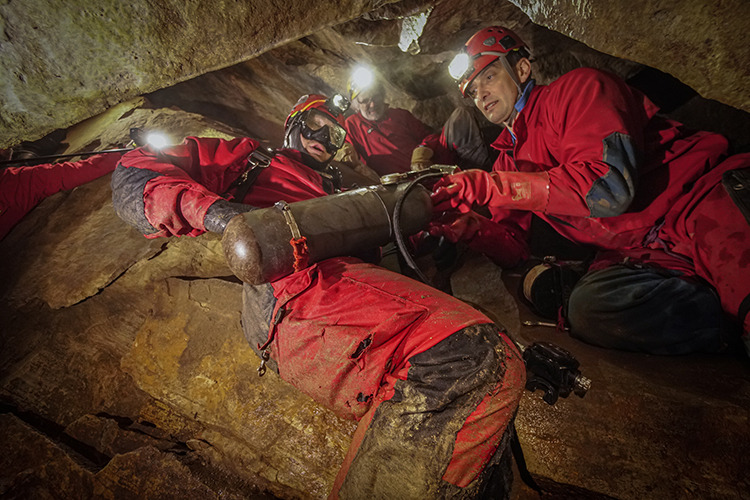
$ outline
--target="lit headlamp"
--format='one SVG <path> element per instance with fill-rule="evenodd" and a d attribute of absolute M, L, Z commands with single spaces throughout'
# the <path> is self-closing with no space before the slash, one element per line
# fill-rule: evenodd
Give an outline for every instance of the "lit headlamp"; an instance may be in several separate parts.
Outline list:
<path fill-rule="evenodd" d="M 352 73 L 349 81 L 347 87 L 349 93 L 350 99 L 354 100 L 362 92 L 370 88 L 375 81 L 375 76 L 372 70 L 365 66 L 358 66 Z"/>
<path fill-rule="evenodd" d="M 339 113 L 343 114 L 349 109 L 350 105 L 350 101 L 344 96 L 340 94 L 335 94 L 327 99 L 325 104 L 331 111 L 335 113 Z"/>
<path fill-rule="evenodd" d="M 459 88 L 463 96 L 466 96 L 465 90 L 478 74 L 495 61 L 500 60 L 521 92 L 521 86 L 517 76 L 509 65 L 507 58 L 507 52 L 489 51 L 484 51 L 471 56 L 467 52 L 463 51 L 456 55 L 449 66 L 449 72 L 454 79 L 459 83 Z"/>
<path fill-rule="evenodd" d="M 129 135 L 132 142 L 136 147 L 150 146 L 158 150 L 168 145 L 170 140 L 163 133 L 157 132 L 148 132 L 140 128 L 131 128 L 129 131 Z"/>
<path fill-rule="evenodd" d="M 448 69 L 450 74 L 453 79 L 459 81 L 468 78 L 473 69 L 470 56 L 465 52 L 459 52 L 451 62 Z"/>

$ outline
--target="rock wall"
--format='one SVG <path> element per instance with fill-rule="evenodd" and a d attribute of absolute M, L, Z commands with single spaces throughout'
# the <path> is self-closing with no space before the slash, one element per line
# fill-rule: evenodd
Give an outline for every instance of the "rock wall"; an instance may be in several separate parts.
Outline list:
<path fill-rule="evenodd" d="M 657 68 L 678 78 L 707 98 L 717 100 L 746 111 L 750 111 L 750 46 L 742 40 L 747 40 L 747 27 L 750 20 L 750 3 L 744 0 L 713 2 L 702 0 L 640 0 L 636 1 L 576 0 L 510 0 L 527 14 L 532 21 L 566 35 L 602 52 Z"/>
<path fill-rule="evenodd" d="M 22 140 L 33 140 L 57 128 L 65 128 L 125 100 L 253 57 L 273 47 L 324 27 L 352 19 L 382 4 L 388 0 L 357 0 L 340 4 L 332 2 L 276 2 L 268 0 L 255 0 L 248 2 L 204 2 L 196 0 L 168 1 L 136 0 L 125 3 L 114 0 L 91 2 L 73 0 L 62 3 L 46 0 L 4 1 L 0 7 L 0 85 L 3 102 L 0 118 L 0 147 L 16 144 Z"/>
<path fill-rule="evenodd" d="M 47 198 L 0 242 L 0 332 L 0 415 L 3 440 L 13 446 L 13 453 L 3 454 L 0 496 L 14 498 L 47 497 L 53 490 L 68 498 L 273 498 L 325 498 L 346 451 L 355 423 L 341 420 L 269 372 L 262 378 L 257 376 L 258 359 L 243 336 L 240 324 L 241 285 L 227 268 L 218 236 L 208 234 L 197 238 L 147 239 L 114 215 L 108 176 L 75 189 Z M 69 133 L 70 143 L 87 143 L 90 135 L 98 136 L 104 149 L 136 125 L 157 126 L 174 136 L 201 135 L 229 138 L 233 130 L 182 111 L 147 109 L 139 99 Z"/>
<path fill-rule="evenodd" d="M 144 0 L 123 4 L 106 0 L 92 5 L 81 1 L 66 2 L 63 8 L 49 0 L 33 0 L 0 4 L 0 86 L 3 104 L 0 114 L 0 147 L 12 146 L 24 140 L 34 140 L 58 128 L 65 128 L 121 102 L 248 59 L 272 48 L 332 26 L 350 42 L 343 50 L 331 52 L 326 42 L 316 45 L 326 34 L 309 37 L 288 47 L 284 63 L 298 68 L 291 73 L 312 72 L 334 88 L 342 88 L 338 71 L 364 54 L 363 49 L 382 66 L 391 65 L 385 73 L 407 94 L 394 96 L 395 104 L 423 111 L 429 121 L 438 125 L 455 102 L 444 68 L 452 54 L 476 28 L 495 22 L 521 28 L 539 55 L 567 52 L 560 67 L 592 61 L 582 50 L 562 51 L 571 45 L 558 36 L 543 41 L 533 33 L 542 25 L 581 41 L 596 50 L 669 72 L 705 96 L 746 111 L 750 110 L 750 87 L 745 26 L 750 18 L 749 4 L 743 0 L 733 0 L 715 5 L 698 0 L 686 2 L 668 0 L 608 1 L 603 0 L 571 1 L 546 0 L 503 2 L 484 0 L 458 4 L 449 0 L 388 2 L 377 0 L 336 3 L 282 3 L 259 0 L 216 4 L 195 1 L 159 2 Z M 397 47 L 403 21 L 402 16 L 431 8 L 424 33 L 410 54 L 403 54 Z M 329 58 L 306 58 L 320 48 Z M 315 82 L 302 77 L 308 88 Z"/>
<path fill-rule="evenodd" d="M 472 104 L 461 99 L 454 82 L 448 74 L 447 67 L 455 52 L 478 28 L 491 24 L 502 24 L 516 30 L 531 47 L 533 54 L 533 74 L 538 83 L 545 84 L 576 67 L 591 66 L 616 73 L 643 91 L 673 117 L 692 128 L 710 130 L 724 134 L 741 150 L 750 149 L 750 113 L 701 97 L 693 90 L 669 75 L 631 61 L 607 55 L 566 36 L 533 23 L 524 12 L 511 3 L 478 0 L 456 9 L 452 2 L 439 2 L 432 8 L 419 43 L 419 53 L 405 53 L 398 48 L 402 10 L 395 9 L 410 2 L 391 4 L 366 16 L 322 30 L 269 51 L 253 59 L 149 94 L 149 98 L 156 106 L 174 106 L 230 124 L 247 134 L 277 146 L 282 140 L 282 125 L 288 112 L 299 96 L 311 92 L 329 94 L 346 91 L 348 76 L 355 65 L 363 63 L 370 65 L 384 77 L 388 103 L 406 109 L 437 131 L 455 107 Z"/>

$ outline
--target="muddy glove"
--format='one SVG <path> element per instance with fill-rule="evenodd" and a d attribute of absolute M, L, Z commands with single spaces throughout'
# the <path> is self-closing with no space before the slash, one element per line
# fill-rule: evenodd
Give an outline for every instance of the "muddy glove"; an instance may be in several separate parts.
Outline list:
<path fill-rule="evenodd" d="M 352 144 L 345 142 L 343 146 L 338 150 L 334 158 L 334 162 L 340 163 L 350 168 L 356 173 L 364 178 L 367 182 L 356 181 L 357 184 L 365 185 L 376 184 L 380 184 L 380 177 L 377 173 L 362 162 L 356 150 Z M 344 187 L 349 187 L 348 185 Z"/>
<path fill-rule="evenodd" d="M 432 159 L 435 152 L 430 148 L 425 146 L 420 145 L 413 150 L 411 160 L 411 171 L 417 171 L 424 170 L 430 167 L 433 163 Z"/>
<path fill-rule="evenodd" d="M 359 157 L 354 147 L 351 143 L 345 142 L 342 147 L 338 149 L 334 157 L 335 161 L 349 165 L 353 165 L 360 162 Z"/>
<path fill-rule="evenodd" d="M 474 212 L 470 212 L 463 214 L 453 211 L 449 211 L 439 216 L 429 224 L 428 229 L 429 234 L 435 237 L 441 236 L 454 243 L 463 242 L 470 248 L 487 256 L 498 265 L 504 268 L 514 267 L 529 257 L 529 250 L 523 233 L 504 223 L 497 223 Z"/>
<path fill-rule="evenodd" d="M 547 172 L 494 172 L 490 173 L 479 170 L 469 170 L 455 174 L 449 175 L 439 180 L 434 187 L 432 197 L 435 212 L 440 212 L 455 209 L 463 213 L 469 212 L 474 205 L 508 209 L 513 209 L 535 211 L 542 211 L 546 208 L 549 197 L 549 176 Z"/>
<path fill-rule="evenodd" d="M 229 221 L 234 217 L 239 214 L 250 211 L 256 208 L 242 203 L 231 202 L 221 199 L 213 203 L 208 209 L 204 217 L 204 226 L 206 230 L 217 233 L 222 234 L 226 228 Z"/>

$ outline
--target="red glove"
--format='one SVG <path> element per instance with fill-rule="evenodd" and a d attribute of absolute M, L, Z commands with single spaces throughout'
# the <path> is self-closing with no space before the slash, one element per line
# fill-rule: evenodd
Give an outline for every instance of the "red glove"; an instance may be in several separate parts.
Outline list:
<path fill-rule="evenodd" d="M 471 249 L 484 254 L 500 266 L 506 268 L 514 267 L 529 257 L 529 251 L 523 230 L 501 222 L 497 223 L 474 212 L 463 214 L 450 210 L 432 221 L 428 227 L 429 234 L 436 237 L 441 236 L 454 243 L 461 241 L 466 243 Z"/>
<path fill-rule="evenodd" d="M 432 199 L 435 213 L 455 209 L 463 213 L 469 212 L 474 205 L 511 209 L 535 211 L 541 211 L 546 208 L 549 197 L 549 176 L 547 172 L 494 172 L 490 173 L 480 170 L 468 170 L 444 177 L 437 182 L 433 189 Z"/>
<path fill-rule="evenodd" d="M 453 211 L 449 211 L 442 214 L 431 221 L 427 229 L 430 235 L 436 237 L 443 237 L 454 244 L 460 241 L 466 242 L 472 239 L 480 228 L 479 215 L 473 212 L 463 214 Z"/>

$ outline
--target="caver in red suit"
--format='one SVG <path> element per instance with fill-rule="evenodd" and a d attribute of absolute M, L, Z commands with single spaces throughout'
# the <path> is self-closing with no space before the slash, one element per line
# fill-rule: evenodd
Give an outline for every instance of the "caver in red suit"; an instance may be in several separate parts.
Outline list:
<path fill-rule="evenodd" d="M 508 425 L 517 409 L 526 372 L 515 346 L 487 317 L 453 298 L 417 282 L 355 258 L 344 257 L 325 260 L 270 284 L 243 287 L 243 330 L 253 349 L 270 351 L 270 365 L 284 379 L 342 417 L 360 422 L 330 497 L 347 498 L 448 498 L 478 491 L 493 468 L 487 465 L 505 456 Z M 279 149 L 242 200 L 227 201 L 233 193 L 220 197 L 245 170 L 248 156 L 259 144 L 253 139 L 226 140 L 188 137 L 183 144 L 157 154 L 141 148 L 124 156 L 112 179 L 115 208 L 121 216 L 148 236 L 197 235 L 252 207 L 268 207 L 280 200 L 291 202 L 328 195 L 330 191 L 320 172 L 306 164 L 307 158 L 299 150 Z"/>
<path fill-rule="evenodd" d="M 388 107 L 383 118 L 376 121 L 367 120 L 358 112 L 346 118 L 347 141 L 353 145 L 364 162 L 381 176 L 392 173 L 408 172 L 411 168 L 412 152 L 422 141 L 425 137 L 431 134 L 430 130 L 407 110 Z"/>
<path fill-rule="evenodd" d="M 76 162 L 64 162 L 31 166 L 15 167 L 10 167 L 0 170 L 0 239 L 4 238 L 17 223 L 42 200 L 58 192 L 71 189 L 94 180 L 113 171 L 121 155 L 113 153 L 109 153 L 90 157 Z"/>
<path fill-rule="evenodd" d="M 750 154 L 727 157 L 727 140 L 718 134 L 688 131 L 683 125 L 658 115 L 656 105 L 614 75 L 591 69 L 577 69 L 546 86 L 534 86 L 532 79 L 523 89 L 511 130 L 504 130 L 493 145 L 500 153 L 493 172 L 467 171 L 441 180 L 433 197 L 438 210 L 455 208 L 466 212 L 474 205 L 486 205 L 497 222 L 510 217 L 522 227 L 534 212 L 567 239 L 601 250 L 589 271 L 574 288 L 567 313 L 573 335 L 600 346 L 665 354 L 723 348 L 722 310 L 743 322 L 746 336 L 750 322 L 750 227 L 722 184 L 722 176 L 734 169 L 750 166 Z M 475 102 L 479 105 L 496 102 L 498 91 L 487 100 Z M 493 32 L 493 40 L 502 38 Z"/>

